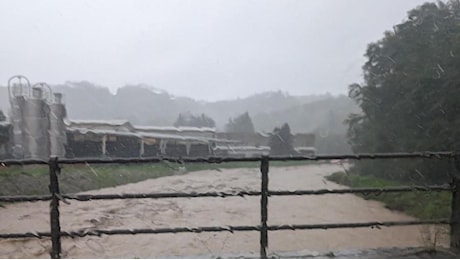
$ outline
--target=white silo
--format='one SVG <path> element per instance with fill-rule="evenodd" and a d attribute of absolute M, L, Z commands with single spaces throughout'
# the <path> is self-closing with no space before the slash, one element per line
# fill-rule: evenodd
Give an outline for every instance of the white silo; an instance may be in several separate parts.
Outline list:
<path fill-rule="evenodd" d="M 12 125 L 13 132 L 12 133 L 12 153 L 15 158 L 24 158 L 25 151 L 24 134 L 24 121 L 23 110 L 25 101 L 27 96 L 29 95 L 31 86 L 29 81 L 26 77 L 19 75 L 10 78 L 8 82 L 9 99 L 11 108 L 11 112 L 10 121 Z"/>
<path fill-rule="evenodd" d="M 50 144 L 49 137 L 49 107 L 46 101 L 44 89 L 42 86 L 34 86 L 29 97 L 25 99 L 23 110 L 23 116 L 24 146 L 24 158 L 39 159 L 48 159 L 50 154 L 49 149 Z"/>
<path fill-rule="evenodd" d="M 63 97 L 62 93 L 54 93 L 54 98 L 50 105 L 50 116 L 49 114 L 50 129 L 49 133 L 50 139 L 50 152 L 51 156 L 56 156 L 61 158 L 65 156 L 65 146 L 67 142 L 66 131 L 66 127 L 64 121 L 66 114 L 66 109 L 63 101 Z"/>

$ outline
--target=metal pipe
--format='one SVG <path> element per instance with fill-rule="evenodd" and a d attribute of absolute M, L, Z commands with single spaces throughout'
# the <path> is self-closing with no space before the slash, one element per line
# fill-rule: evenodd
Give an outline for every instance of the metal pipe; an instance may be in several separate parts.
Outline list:
<path fill-rule="evenodd" d="M 49 163 L 50 187 L 51 196 L 52 196 L 50 204 L 50 218 L 51 236 L 52 248 L 50 254 L 52 259 L 59 259 L 61 256 L 61 243 L 60 239 L 61 235 L 60 224 L 59 201 L 59 196 L 58 198 L 60 192 L 59 188 L 59 184 L 57 174 L 60 171 L 56 157 L 50 159 Z"/>
<path fill-rule="evenodd" d="M 268 157 L 263 157 L 261 161 L 260 169 L 261 173 L 261 219 L 260 242 L 260 256 L 263 260 L 267 258 L 268 241 L 268 231 L 267 227 L 268 213 L 268 189 L 269 179 L 268 175 L 269 169 L 269 162 Z"/>
<path fill-rule="evenodd" d="M 132 158 L 93 158 L 59 159 L 59 164 L 70 164 L 93 163 L 105 164 L 118 163 L 156 163 L 166 161 L 176 163 L 216 163 L 216 164 L 228 162 L 256 162 L 260 161 L 262 157 L 184 157 L 180 158 L 172 157 L 150 157 L 140 158 L 136 157 Z M 351 159 L 355 160 L 368 159 L 402 159 L 417 158 L 432 159 L 453 158 L 457 155 L 456 152 L 449 151 L 447 152 L 425 152 L 403 153 L 386 153 L 364 154 L 353 154 L 331 155 L 298 156 L 274 157 L 266 157 L 271 161 L 309 161 L 332 160 L 342 160 Z M 0 160 L 0 164 L 5 166 L 14 165 L 47 164 L 46 161 L 36 160 Z"/>
<path fill-rule="evenodd" d="M 221 226 L 217 227 L 183 227 L 171 228 L 149 229 L 113 229 L 109 230 L 91 229 L 85 229 L 74 231 L 60 231 L 60 237 L 83 237 L 90 236 L 113 235 L 126 235 L 149 234 L 180 233 L 193 233 L 216 232 L 232 232 L 230 233 L 241 231 L 262 231 L 262 226 Z M 384 227 L 416 225 L 446 225 L 451 223 L 448 219 L 438 219 L 434 220 L 399 221 L 375 222 L 348 223 L 320 224 L 290 225 L 275 225 L 267 226 L 267 230 L 271 231 L 292 230 L 308 230 L 321 229 L 325 230 L 330 229 L 353 228 L 363 228 L 368 227 L 378 229 Z M 29 238 L 39 238 L 50 237 L 53 235 L 48 232 L 29 232 L 27 233 L 18 233 L 0 234 L 0 239 Z"/>

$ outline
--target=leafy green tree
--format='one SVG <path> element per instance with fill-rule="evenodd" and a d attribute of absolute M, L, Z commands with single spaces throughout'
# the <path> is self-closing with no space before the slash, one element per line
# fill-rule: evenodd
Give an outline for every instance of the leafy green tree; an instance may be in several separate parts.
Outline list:
<path fill-rule="evenodd" d="M 229 121 L 226 126 L 226 131 L 232 133 L 254 133 L 255 131 L 253 123 L 251 117 L 250 117 L 248 112 L 246 112 L 233 119 L 229 117 Z"/>
<path fill-rule="evenodd" d="M 369 44 L 366 54 L 367 60 L 363 67 L 364 80 L 362 84 L 352 84 L 349 88 L 349 96 L 355 100 L 362 110 L 362 114 L 351 114 L 347 121 L 349 125 L 348 136 L 354 152 L 397 152 L 458 150 L 460 146 L 460 87 L 460 27 L 458 23 L 460 16 L 460 1 L 449 1 L 447 2 L 427 3 L 408 12 L 408 17 L 406 21 L 393 27 L 393 31 L 385 32 L 384 38 L 377 42 Z M 361 174 L 375 174 L 385 178 L 437 182 L 444 182 L 447 177 L 447 162 L 434 163 L 421 160 L 397 161 L 394 165 L 387 162 L 359 162 L 356 167 Z"/>
<path fill-rule="evenodd" d="M 269 145 L 271 149 L 270 152 L 273 155 L 290 155 L 295 154 L 295 152 L 293 148 L 293 138 L 289 125 L 286 123 L 281 126 L 281 128 L 276 127 L 270 135 L 269 141 Z"/>

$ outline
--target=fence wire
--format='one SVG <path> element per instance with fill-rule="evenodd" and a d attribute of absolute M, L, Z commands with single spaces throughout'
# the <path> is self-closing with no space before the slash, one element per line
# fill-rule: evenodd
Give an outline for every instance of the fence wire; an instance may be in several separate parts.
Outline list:
<path fill-rule="evenodd" d="M 157 163 L 165 161 L 175 163 L 214 163 L 237 162 L 260 162 L 263 157 L 186 157 L 182 158 L 172 157 L 149 157 L 141 158 L 137 157 L 135 158 L 98 158 L 58 159 L 58 164 L 82 164 L 86 163 L 101 164 L 109 164 L 148 163 Z M 326 155 L 296 156 L 263 156 L 270 161 L 309 161 L 332 160 L 344 160 L 349 159 L 353 160 L 372 159 L 388 159 L 421 158 L 431 159 L 454 158 L 460 154 L 452 151 L 446 152 L 433 152 L 428 151 L 424 152 L 404 153 L 373 153 Z M 0 160 L 0 166 L 27 165 L 48 165 L 49 161 L 32 159 L 16 160 Z"/>

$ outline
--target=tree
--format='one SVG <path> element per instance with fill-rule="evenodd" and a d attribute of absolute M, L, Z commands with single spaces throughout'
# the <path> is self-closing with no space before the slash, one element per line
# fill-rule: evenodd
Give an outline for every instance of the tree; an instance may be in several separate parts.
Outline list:
<path fill-rule="evenodd" d="M 349 129 L 347 133 L 354 152 L 397 152 L 458 150 L 460 145 L 460 89 L 460 28 L 457 21 L 460 16 L 460 1 L 450 1 L 449 2 L 427 3 L 408 12 L 408 20 L 395 26 L 392 32 L 386 32 L 383 39 L 368 46 L 366 54 L 367 60 L 363 67 L 364 84 L 352 84 L 349 88 L 349 96 L 355 100 L 362 110 L 362 114 L 352 114 L 348 119 Z M 391 167 L 381 162 L 358 162 L 356 169 L 363 174 L 375 174 L 385 178 L 410 180 L 417 176 L 419 181 L 444 182 L 448 176 L 440 173 L 448 167 L 446 162 L 433 163 L 420 160 L 398 162 Z"/>
<path fill-rule="evenodd" d="M 4 111 L 0 110 L 0 122 L 5 121 L 6 121 L 6 117 L 3 112 Z"/>
<path fill-rule="evenodd" d="M 229 121 L 226 126 L 226 131 L 230 133 L 254 133 L 255 131 L 253 123 L 250 117 L 248 112 L 245 112 L 234 119 L 230 118 L 229 117 Z"/>
<path fill-rule="evenodd" d="M 270 135 L 269 141 L 269 145 L 271 149 L 270 152 L 273 155 L 290 155 L 295 154 L 295 152 L 293 148 L 293 138 L 289 125 L 286 123 L 281 126 L 281 128 L 276 127 Z"/>
<path fill-rule="evenodd" d="M 182 114 L 179 114 L 179 115 L 174 124 L 175 127 L 183 126 L 187 124 L 187 123 Z"/>
<path fill-rule="evenodd" d="M 205 127 L 215 127 L 215 122 L 212 118 L 208 116 L 203 113 L 202 115 L 201 113 L 201 125 Z"/>
<path fill-rule="evenodd" d="M 192 114 L 179 114 L 179 115 L 174 124 L 175 127 L 185 126 L 198 127 L 215 127 L 215 121 L 211 118 L 204 114 L 199 115 L 201 116 L 196 116 Z"/>

